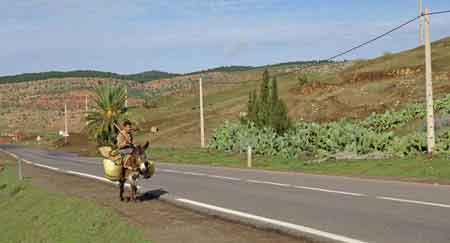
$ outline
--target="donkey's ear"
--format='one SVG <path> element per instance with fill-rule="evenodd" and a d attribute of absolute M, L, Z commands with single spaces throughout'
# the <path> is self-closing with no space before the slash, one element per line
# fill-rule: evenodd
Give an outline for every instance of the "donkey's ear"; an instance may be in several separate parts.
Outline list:
<path fill-rule="evenodd" d="M 149 141 L 148 141 L 144 144 L 143 149 L 144 150 L 146 150 L 149 146 Z"/>

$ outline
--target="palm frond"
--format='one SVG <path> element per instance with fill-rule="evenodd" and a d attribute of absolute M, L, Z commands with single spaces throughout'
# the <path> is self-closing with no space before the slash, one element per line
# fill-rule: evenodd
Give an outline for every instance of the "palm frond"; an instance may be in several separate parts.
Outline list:
<path fill-rule="evenodd" d="M 97 110 L 88 112 L 86 117 L 87 123 L 87 130 L 90 136 L 94 138 L 100 145 L 112 145 L 117 134 L 117 131 L 114 125 L 120 123 L 124 119 L 126 112 L 125 102 L 126 98 L 126 93 L 124 88 L 120 86 L 118 88 L 111 85 L 104 85 L 96 88 L 95 93 L 96 93 L 95 102 Z"/>

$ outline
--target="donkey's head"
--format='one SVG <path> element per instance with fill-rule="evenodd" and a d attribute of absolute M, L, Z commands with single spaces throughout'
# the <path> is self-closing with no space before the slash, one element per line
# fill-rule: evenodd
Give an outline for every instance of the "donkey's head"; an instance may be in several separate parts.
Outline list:
<path fill-rule="evenodd" d="M 139 172 L 144 178 L 148 178 L 149 176 L 148 177 L 149 164 L 146 152 L 149 146 L 149 142 L 147 141 L 143 146 L 139 145 L 137 145 L 133 153 L 136 159 L 137 164 L 139 167 Z"/>

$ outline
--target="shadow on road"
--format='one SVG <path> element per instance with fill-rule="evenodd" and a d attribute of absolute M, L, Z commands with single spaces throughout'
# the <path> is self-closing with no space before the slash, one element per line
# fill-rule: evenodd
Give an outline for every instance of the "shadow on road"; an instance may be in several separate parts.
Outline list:
<path fill-rule="evenodd" d="M 148 201 L 157 199 L 161 196 L 167 193 L 169 193 L 168 192 L 161 188 L 161 189 L 154 190 L 148 191 L 138 196 L 137 199 L 140 201 Z"/>

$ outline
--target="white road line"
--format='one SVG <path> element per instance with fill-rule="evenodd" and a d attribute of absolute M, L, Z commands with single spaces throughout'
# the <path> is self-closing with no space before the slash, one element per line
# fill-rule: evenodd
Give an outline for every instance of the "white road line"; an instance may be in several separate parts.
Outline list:
<path fill-rule="evenodd" d="M 93 175 L 85 173 L 69 170 L 64 171 L 70 174 L 77 175 L 79 175 L 80 176 L 94 179 L 106 182 L 113 184 L 119 184 L 116 182 L 114 182 L 107 179 L 106 178 Z"/>
<path fill-rule="evenodd" d="M 220 179 L 229 180 L 237 181 L 241 181 L 241 179 L 240 178 L 228 177 L 224 176 L 212 175 L 207 175 L 207 177 Z"/>
<path fill-rule="evenodd" d="M 116 185 L 120 184 L 119 183 L 115 181 L 112 181 L 106 178 L 89 174 L 75 171 L 69 170 L 60 170 L 62 171 L 69 174 L 77 175 L 83 177 L 94 179 L 105 182 Z M 129 188 L 130 186 L 130 184 L 129 183 L 125 183 L 125 187 Z M 141 190 L 141 186 L 137 185 L 138 190 Z"/>
<path fill-rule="evenodd" d="M 176 170 L 168 169 L 161 169 L 157 171 L 160 171 L 170 173 L 181 174 L 197 176 L 205 176 L 211 178 L 221 179 L 228 180 L 239 181 L 242 179 L 238 178 L 230 177 L 215 175 L 210 175 L 202 173 L 192 172 L 188 172 Z"/>
<path fill-rule="evenodd" d="M 15 158 L 15 159 L 19 159 L 20 158 L 16 155 L 10 152 L 3 149 L 0 149 L 0 151 L 5 153 Z"/>
<path fill-rule="evenodd" d="M 201 176 L 205 176 L 207 175 L 203 173 L 189 172 L 184 172 L 182 173 L 186 175 Z"/>
<path fill-rule="evenodd" d="M 230 177 L 214 175 L 210 175 L 203 173 L 191 172 L 187 171 L 183 171 L 168 169 L 161 169 L 157 171 L 160 171 L 169 173 L 180 174 L 190 175 L 197 176 L 205 176 L 211 178 L 221 179 L 228 180 L 239 181 L 242 179 L 238 178 Z"/>
<path fill-rule="evenodd" d="M 118 185 L 118 182 L 114 182 L 102 177 L 88 174 L 74 171 L 70 170 L 65 170 L 58 168 L 41 164 L 37 163 L 24 159 L 23 160 L 25 163 L 51 170 L 61 172 L 68 174 L 78 175 L 78 176 L 90 178 L 106 182 L 112 184 Z M 9 155 L 15 157 L 13 158 L 19 159 L 20 158 L 16 155 L 10 152 L 0 149 L 0 151 L 9 154 Z M 130 183 L 125 183 L 125 187 L 130 187 Z M 142 186 L 137 185 L 138 190 L 141 190 Z"/>
<path fill-rule="evenodd" d="M 325 192 L 340 194 L 346 195 L 357 196 L 366 196 L 365 194 L 357 193 L 348 192 L 342 191 L 333 190 L 318 188 L 313 187 L 297 186 L 293 186 L 294 188 L 301 189 L 311 190 Z"/>
<path fill-rule="evenodd" d="M 396 198 L 389 197 L 385 197 L 377 196 L 376 198 L 378 199 L 394 201 L 408 203 L 424 205 L 428 206 L 441 207 L 446 208 L 450 208 L 450 205 L 446 204 L 437 203 L 421 201 L 411 200 Z"/>
<path fill-rule="evenodd" d="M 159 169 L 158 171 L 168 172 L 169 173 L 173 173 L 182 174 L 183 172 L 182 171 L 167 169 Z"/>
<path fill-rule="evenodd" d="M 118 182 L 115 182 L 100 176 L 97 176 L 85 173 L 70 170 L 66 170 L 54 167 L 41 164 L 37 163 L 27 160 L 23 160 L 24 162 L 40 167 L 69 174 L 75 175 L 87 178 L 89 178 L 105 182 L 116 185 L 118 185 Z M 125 187 L 130 187 L 130 185 L 129 183 L 125 183 Z M 141 186 L 137 185 L 138 190 L 142 189 L 141 188 Z"/>
<path fill-rule="evenodd" d="M 23 160 L 26 162 L 30 164 L 34 164 L 36 166 L 52 170 L 56 171 L 60 171 L 60 169 L 55 167 L 45 165 L 37 163 L 29 162 L 31 161 Z"/>
<path fill-rule="evenodd" d="M 258 184 L 264 184 L 277 186 L 284 187 L 292 187 L 298 189 L 302 189 L 318 191 L 331 193 L 347 195 L 356 196 L 366 196 L 365 194 L 348 192 L 342 191 L 332 190 L 320 188 L 311 187 L 299 186 L 289 184 L 279 183 L 268 181 L 255 180 L 251 179 L 247 179 L 246 182 Z M 190 175 L 197 176 L 205 176 L 211 178 L 222 179 L 227 180 L 240 181 L 243 179 L 238 178 L 222 176 L 214 175 L 210 175 L 202 173 L 191 172 L 187 172 L 175 170 L 167 169 L 161 169 L 160 171 L 171 173 Z"/>
<path fill-rule="evenodd" d="M 181 202 L 208 209 L 240 217 L 274 225 L 279 226 L 304 233 L 311 234 L 337 241 L 341 242 L 350 243 L 368 243 L 366 242 L 344 236 L 331 233 L 304 226 L 291 223 L 263 217 L 238 211 L 220 207 L 186 199 L 182 198 L 178 198 L 177 200 Z"/>
<path fill-rule="evenodd" d="M 293 185 L 287 184 L 278 183 L 266 181 L 262 181 L 249 179 L 250 180 L 246 180 L 247 182 L 259 184 L 266 184 L 278 186 L 285 187 L 290 187 Z"/>
<path fill-rule="evenodd" d="M 23 160 L 25 163 L 29 164 L 33 164 L 33 162 L 27 160 Z"/>
<path fill-rule="evenodd" d="M 278 186 L 285 187 L 292 187 L 298 189 L 304 189 L 317 191 L 333 193 L 346 195 L 359 196 L 366 196 L 366 195 L 358 193 L 347 192 L 341 191 L 324 189 L 320 188 L 311 187 L 299 186 L 287 184 L 277 183 L 268 181 L 264 181 L 254 180 L 248 179 L 250 180 L 246 180 L 247 182 L 261 184 L 265 184 Z"/>

